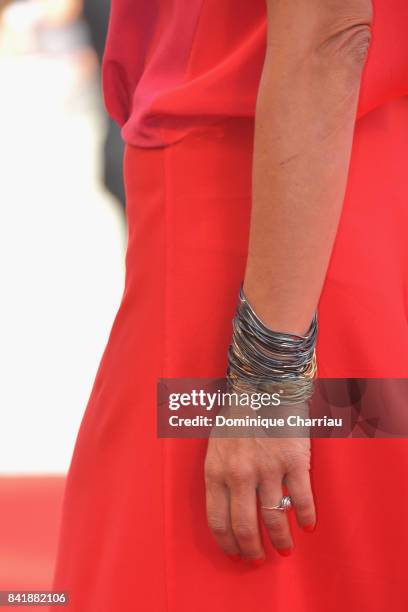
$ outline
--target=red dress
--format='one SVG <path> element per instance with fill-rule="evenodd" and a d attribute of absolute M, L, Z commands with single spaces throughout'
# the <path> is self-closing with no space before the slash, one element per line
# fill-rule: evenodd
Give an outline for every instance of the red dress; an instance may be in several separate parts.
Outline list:
<path fill-rule="evenodd" d="M 230 561 L 216 546 L 206 525 L 203 470 L 206 440 L 156 438 L 156 378 L 224 376 L 233 313 L 245 263 L 250 210 L 253 113 L 265 34 L 264 2 L 224 1 L 192 4 L 188 24 L 199 38 L 185 39 L 186 31 L 175 28 L 183 2 L 159 2 L 173 17 L 173 31 L 159 36 L 165 22 L 148 10 L 151 29 L 136 20 L 139 2 L 114 0 L 104 73 L 105 97 L 109 110 L 120 121 L 126 141 L 125 174 L 129 231 L 125 290 L 79 431 L 67 481 L 54 589 L 69 590 L 72 612 L 249 612 L 406 612 L 408 604 L 408 485 L 408 448 L 406 440 L 313 440 L 312 477 L 319 521 L 314 534 L 301 533 L 294 524 L 295 550 L 290 558 L 279 557 L 266 540 L 267 562 L 257 569 Z M 321 377 L 408 377 L 408 38 L 408 6 L 405 0 L 376 0 L 373 41 L 364 75 L 344 209 L 319 307 L 318 367 Z M 163 88 L 155 49 L 164 44 L 177 47 L 176 30 L 189 65 L 176 63 Z M 149 74 L 149 88 L 143 88 L 143 69 L 149 71 L 149 62 L 157 62 Z M 147 34 L 144 40 L 132 35 L 134 25 Z"/>

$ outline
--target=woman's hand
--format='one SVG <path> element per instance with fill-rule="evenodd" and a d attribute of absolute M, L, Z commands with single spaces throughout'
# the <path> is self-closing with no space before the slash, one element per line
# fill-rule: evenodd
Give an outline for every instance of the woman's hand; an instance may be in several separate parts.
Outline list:
<path fill-rule="evenodd" d="M 283 495 L 282 486 L 286 485 L 292 500 L 299 526 L 308 531 L 313 531 L 316 519 L 314 503 L 309 474 L 310 464 L 310 438 L 278 438 L 248 437 L 246 438 L 210 438 L 205 463 L 205 475 L 208 523 L 219 545 L 227 555 L 234 556 L 238 555 L 251 560 L 264 560 L 265 552 L 261 537 L 257 509 L 257 494 L 262 507 L 278 505 Z M 286 512 L 278 510 L 269 510 L 261 509 L 262 518 L 274 548 L 284 556 L 290 554 L 293 543 Z"/>

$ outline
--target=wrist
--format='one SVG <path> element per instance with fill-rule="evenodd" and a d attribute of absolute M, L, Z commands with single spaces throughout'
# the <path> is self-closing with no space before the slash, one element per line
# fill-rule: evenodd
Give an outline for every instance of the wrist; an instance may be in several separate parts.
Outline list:
<path fill-rule="evenodd" d="M 301 295 L 295 296 L 294 292 L 285 287 L 280 287 L 276 284 L 268 282 L 260 282 L 260 279 L 254 278 L 252 275 L 246 274 L 243 285 L 244 292 L 253 309 L 264 324 L 271 329 L 283 332 L 289 332 L 299 335 L 305 335 L 309 328 L 315 309 L 312 303 L 307 304 L 305 300 L 301 299 Z"/>

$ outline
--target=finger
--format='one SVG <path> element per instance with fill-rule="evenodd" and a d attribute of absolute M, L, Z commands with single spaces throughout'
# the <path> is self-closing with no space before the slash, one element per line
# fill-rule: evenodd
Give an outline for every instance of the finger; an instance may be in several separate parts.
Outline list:
<path fill-rule="evenodd" d="M 296 515 L 298 525 L 306 531 L 313 531 L 316 521 L 316 514 L 313 494 L 311 486 L 309 471 L 303 469 L 288 473 L 285 478 L 285 483 L 288 489 Z"/>
<path fill-rule="evenodd" d="M 239 547 L 232 530 L 230 511 L 229 491 L 224 482 L 208 481 L 206 484 L 206 504 L 208 524 L 215 538 L 217 543 L 224 552 L 231 557 L 236 559 L 239 554 Z"/>
<path fill-rule="evenodd" d="M 262 480 L 258 488 L 258 492 L 260 501 L 262 518 L 267 530 L 273 546 L 282 556 L 288 556 L 291 552 L 293 548 L 293 542 L 287 517 L 285 511 L 277 510 L 276 509 L 270 510 L 264 508 L 262 506 L 271 507 L 279 504 L 282 497 L 282 483 L 275 480 Z"/>
<path fill-rule="evenodd" d="M 261 538 L 258 520 L 256 500 L 256 487 L 255 482 L 248 482 L 238 486 L 231 486 L 230 491 L 231 519 L 233 532 L 243 557 L 254 560 L 263 559 L 265 554 Z"/>

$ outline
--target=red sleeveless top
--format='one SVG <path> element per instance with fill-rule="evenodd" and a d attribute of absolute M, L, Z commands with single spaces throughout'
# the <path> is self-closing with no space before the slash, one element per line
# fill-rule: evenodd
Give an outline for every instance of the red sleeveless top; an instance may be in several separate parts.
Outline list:
<path fill-rule="evenodd" d="M 157 147 L 176 142 L 195 127 L 214 122 L 225 117 L 254 117 L 256 97 L 266 49 L 266 0 L 112 0 L 110 20 L 102 70 L 103 95 L 108 113 L 119 123 L 124 142 L 143 147 Z M 390 99 L 408 94 L 408 0 L 374 0 L 373 38 L 363 78 L 358 113 L 359 117 Z"/>

